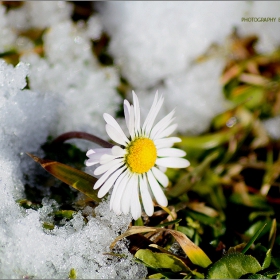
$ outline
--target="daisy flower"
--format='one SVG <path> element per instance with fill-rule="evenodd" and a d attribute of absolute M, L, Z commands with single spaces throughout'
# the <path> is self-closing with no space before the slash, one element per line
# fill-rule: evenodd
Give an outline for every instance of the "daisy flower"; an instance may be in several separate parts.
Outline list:
<path fill-rule="evenodd" d="M 110 203 L 110 209 L 117 214 L 127 214 L 130 212 L 135 220 L 141 216 L 142 210 L 142 205 L 148 217 L 154 214 L 154 205 L 153 200 L 155 199 L 158 204 L 165 207 L 169 204 L 163 191 L 162 187 L 167 187 L 169 180 L 165 174 L 166 168 L 185 168 L 189 166 L 189 161 L 182 158 L 187 154 L 183 151 L 172 147 L 174 143 L 182 141 L 177 137 L 167 137 L 176 130 L 177 124 L 171 124 L 174 119 L 174 110 L 154 125 L 155 120 L 164 100 L 162 96 L 158 98 L 158 93 L 156 93 L 152 106 L 142 126 L 140 124 L 140 110 L 138 98 L 133 91 L 133 106 L 126 100 L 124 100 L 124 114 L 129 136 L 127 136 L 114 118 L 106 112 L 103 116 L 106 122 L 106 130 L 110 138 L 119 145 L 108 148 L 90 149 L 86 154 L 89 159 L 85 162 L 88 167 L 97 164 L 101 164 L 94 171 L 95 175 L 102 175 L 94 185 L 94 189 L 100 188 L 98 195 L 99 198 L 103 197 L 113 187 Z"/>

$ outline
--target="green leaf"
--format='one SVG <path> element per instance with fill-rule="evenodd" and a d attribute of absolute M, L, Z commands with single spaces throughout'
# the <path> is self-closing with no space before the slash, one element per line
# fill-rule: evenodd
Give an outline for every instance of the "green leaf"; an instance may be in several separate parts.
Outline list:
<path fill-rule="evenodd" d="M 58 210 L 60 211 L 55 211 L 54 214 L 56 217 L 61 218 L 72 219 L 74 214 L 78 213 L 76 212 L 78 211 L 70 210 Z"/>
<path fill-rule="evenodd" d="M 276 219 L 273 219 L 272 221 L 270 230 L 269 235 L 269 241 L 270 243 L 269 248 L 272 249 L 274 245 L 276 238 L 277 224 Z"/>
<path fill-rule="evenodd" d="M 266 222 L 254 235 L 246 245 L 242 251 L 243 254 L 247 253 L 246 252 L 255 241 L 266 226 L 267 224 Z"/>
<path fill-rule="evenodd" d="M 263 270 L 269 267 L 271 263 L 271 257 L 272 259 L 271 253 L 271 249 L 269 249 L 266 254 L 266 256 L 262 265 L 262 268 Z"/>
<path fill-rule="evenodd" d="M 143 262 L 147 266 L 156 269 L 169 269 L 174 272 L 188 271 L 189 269 L 185 266 L 184 262 L 175 256 L 170 254 L 164 253 L 160 253 L 152 252 L 151 250 L 147 249 L 141 249 L 136 252 L 135 257 Z"/>
<path fill-rule="evenodd" d="M 266 222 L 268 225 L 262 233 L 261 231 L 261 236 L 269 232 L 269 229 L 272 223 L 273 222 L 269 221 L 265 222 L 264 220 L 259 220 L 253 224 L 246 230 L 244 234 L 248 237 L 248 239 L 253 237 L 264 225 Z"/>
<path fill-rule="evenodd" d="M 154 227 L 163 227 L 175 224 L 180 222 L 182 219 L 177 219 L 167 222 L 159 224 L 156 226 Z"/>
<path fill-rule="evenodd" d="M 173 279 L 177 276 L 175 275 L 179 275 L 177 273 L 169 272 L 161 271 L 163 272 L 154 274 L 148 276 L 148 279 Z"/>
<path fill-rule="evenodd" d="M 237 104 L 244 103 L 244 106 L 251 110 L 255 109 L 260 108 L 263 103 L 264 97 L 264 88 L 262 87 L 247 85 L 243 85 L 245 86 L 239 86 L 236 90 L 232 92 L 232 96 L 229 99 L 235 103 Z"/>
<path fill-rule="evenodd" d="M 185 193 L 191 189 L 195 183 L 200 181 L 202 176 L 204 175 L 207 170 L 209 170 L 210 165 L 219 155 L 220 154 L 216 151 L 210 154 L 205 158 L 201 164 L 196 167 L 190 172 L 186 174 L 185 174 L 180 178 L 175 186 L 166 191 L 166 194 L 171 197 L 177 197 Z"/>
<path fill-rule="evenodd" d="M 223 216 L 222 212 L 223 210 L 226 206 L 226 200 L 220 180 L 219 176 L 210 168 L 207 169 L 203 175 L 203 177 L 196 183 L 192 186 L 191 190 L 196 193 L 202 198 L 203 198 L 208 205 L 215 208 L 215 209 L 219 211 L 220 217 L 220 219 L 224 219 Z"/>
<path fill-rule="evenodd" d="M 55 226 L 54 225 L 53 223 L 44 222 L 43 224 L 43 228 L 50 230 L 53 230 Z"/>
<path fill-rule="evenodd" d="M 30 201 L 31 200 L 23 199 L 18 199 L 16 202 L 22 207 L 27 209 L 31 209 L 29 208 L 37 210 L 38 209 L 41 207 L 39 204 L 35 204 Z"/>
<path fill-rule="evenodd" d="M 252 221 L 257 218 L 262 217 L 267 218 L 274 215 L 274 211 L 270 210 L 266 210 L 268 211 L 255 211 L 250 213 L 248 219 L 249 217 L 249 221 Z"/>
<path fill-rule="evenodd" d="M 265 276 L 269 278 L 275 277 L 276 275 L 276 279 L 279 279 L 280 274 L 280 270 L 278 269 L 274 269 L 269 271 L 268 271 L 264 273 L 264 277 Z"/>
<path fill-rule="evenodd" d="M 253 118 L 252 114 L 248 110 L 243 107 L 236 107 L 234 116 L 238 119 L 238 123 L 232 127 L 228 128 L 228 129 L 213 133 L 206 134 L 198 136 L 180 136 L 182 141 L 175 145 L 184 150 L 189 154 L 194 155 L 198 153 L 199 154 L 203 151 L 213 149 L 219 147 L 227 142 L 234 136 L 238 133 L 245 132 L 244 137 L 248 133 L 251 128 Z"/>
<path fill-rule="evenodd" d="M 147 277 L 150 279 L 168 279 L 168 277 L 167 277 L 161 273 L 158 273 L 150 275 Z"/>
<path fill-rule="evenodd" d="M 70 273 L 69 271 L 68 279 L 77 279 L 77 277 L 76 272 L 74 268 L 71 268 Z"/>
<path fill-rule="evenodd" d="M 247 279 L 271 279 L 269 278 L 268 278 L 261 274 L 252 274 L 250 275 L 249 275 Z"/>
<path fill-rule="evenodd" d="M 259 263 L 254 257 L 240 253 L 232 253 L 234 254 L 227 255 L 223 257 L 211 266 L 209 270 L 208 271 L 207 278 L 214 279 L 227 279 L 232 278 L 237 279 L 239 278 L 243 275 L 250 273 L 256 273 L 261 270 L 261 267 Z"/>
<path fill-rule="evenodd" d="M 143 226 L 144 225 L 143 221 L 141 217 L 139 217 L 136 221 L 135 219 L 134 225 L 137 226 Z"/>
<path fill-rule="evenodd" d="M 183 226 L 178 226 L 177 229 L 178 231 L 183 233 L 189 237 L 190 238 L 192 238 L 194 234 L 194 232 L 195 232 L 193 228 L 191 228 Z"/>
<path fill-rule="evenodd" d="M 139 233 L 150 232 L 159 232 L 164 231 L 164 232 L 172 234 L 173 236 L 180 245 L 183 250 L 189 258 L 192 263 L 200 266 L 204 268 L 205 268 L 211 264 L 212 262 L 202 249 L 200 248 L 190 240 L 187 236 L 182 233 L 178 231 L 169 229 L 152 227 L 138 226 L 131 226 L 133 227 L 129 228 L 126 232 L 119 236 L 114 240 L 110 246 L 110 249 L 114 249 L 113 248 L 118 241 L 128 236 Z"/>
<path fill-rule="evenodd" d="M 55 177 L 83 193 L 93 200 L 97 202 L 102 201 L 97 196 L 97 191 L 92 189 L 97 179 L 90 175 L 74 168 L 58 162 L 50 160 L 41 159 L 31 154 L 27 153 L 33 160 L 37 162 L 47 171 Z"/>
<path fill-rule="evenodd" d="M 208 225 L 214 225 L 217 219 L 215 218 L 210 217 L 200 213 L 196 212 L 190 210 L 189 212 L 188 210 L 188 216 L 192 217 L 191 218 L 200 222 L 203 224 Z"/>
<path fill-rule="evenodd" d="M 232 131 L 236 132 L 236 129 L 232 130 L 231 130 L 219 132 L 197 136 L 181 136 L 182 142 L 181 141 L 178 145 L 183 147 L 186 149 L 200 149 L 207 150 L 215 148 L 229 141 L 230 137 L 233 133 Z"/>
<path fill-rule="evenodd" d="M 258 209 L 269 210 L 271 209 L 271 206 L 269 206 L 265 197 L 257 194 L 250 194 L 246 193 L 246 195 L 241 193 L 233 193 L 230 197 L 230 201 L 236 204 L 247 205 L 245 206 L 256 208 Z"/>

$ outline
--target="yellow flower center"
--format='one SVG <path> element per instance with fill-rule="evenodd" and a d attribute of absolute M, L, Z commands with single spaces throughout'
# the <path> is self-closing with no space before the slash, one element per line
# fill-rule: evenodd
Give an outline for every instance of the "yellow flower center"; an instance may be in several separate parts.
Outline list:
<path fill-rule="evenodd" d="M 126 157 L 126 161 L 130 168 L 132 172 L 139 173 L 141 174 L 146 172 L 150 170 L 154 165 L 157 157 L 157 151 L 154 143 L 151 139 L 145 138 L 138 138 L 132 142 L 131 143 L 127 148 L 128 152 L 127 156 Z"/>

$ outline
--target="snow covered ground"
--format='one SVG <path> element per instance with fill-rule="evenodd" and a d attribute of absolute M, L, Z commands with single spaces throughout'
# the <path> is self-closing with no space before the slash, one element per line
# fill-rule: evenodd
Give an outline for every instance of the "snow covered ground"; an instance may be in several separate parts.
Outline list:
<path fill-rule="evenodd" d="M 226 49 L 205 62 L 195 63 L 196 58 L 206 52 L 213 43 L 222 45 L 235 27 L 244 35 L 254 33 L 261 37 L 257 48 L 264 52 L 273 50 L 280 43 L 279 2 L 240 1 L 226 2 L 151 2 L 102 2 L 95 4 L 100 14 L 91 17 L 87 23 L 73 23 L 71 19 L 72 5 L 66 2 L 29 1 L 19 8 L 8 11 L 0 4 L 0 52 L 10 51 L 13 47 L 22 52 L 21 63 L 14 67 L 0 59 L 0 196 L 2 200 L 0 206 L 0 278 L 34 277 L 39 278 L 67 278 L 71 268 L 76 269 L 78 278 L 141 278 L 146 276 L 146 267 L 134 263 L 124 243 L 120 244 L 122 253 L 127 254 L 129 258 L 109 260 L 103 253 L 109 252 L 109 245 L 120 232 L 125 231 L 131 220 L 130 216 L 117 216 L 109 211 L 107 202 L 103 202 L 96 210 L 96 217 L 89 217 L 89 223 L 85 225 L 80 212 L 62 227 L 55 229 L 50 233 L 42 228 L 42 222 L 48 219 L 48 215 L 57 205 L 52 201 L 44 200 L 43 207 L 39 211 L 21 209 L 14 200 L 24 197 L 24 174 L 32 169 L 32 164 L 24 153 L 29 152 L 42 155 L 40 147 L 49 135 L 56 136 L 69 130 L 79 130 L 106 137 L 103 113 L 115 114 L 122 101 L 116 89 L 122 75 L 126 78 L 140 98 L 143 115 L 148 112 L 157 89 L 165 96 L 165 104 L 161 117 L 176 107 L 177 132 L 189 134 L 201 133 L 207 129 L 213 116 L 227 108 L 227 104 L 222 94 L 219 79 L 227 53 Z M 101 66 L 91 51 L 90 40 L 98 38 L 103 30 L 111 36 L 109 50 L 116 64 L 112 67 Z M 34 43 L 19 33 L 29 28 L 49 28 L 43 37 L 45 48 L 45 58 L 33 51 Z M 277 22 L 242 22 L 241 17 L 277 17 Z M 30 89 L 25 90 L 27 75 Z"/>

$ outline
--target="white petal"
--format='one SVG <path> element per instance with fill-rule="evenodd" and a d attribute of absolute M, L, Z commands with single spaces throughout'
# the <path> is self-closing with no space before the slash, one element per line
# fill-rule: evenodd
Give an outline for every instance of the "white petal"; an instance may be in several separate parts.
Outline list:
<path fill-rule="evenodd" d="M 126 154 L 126 150 L 121 148 L 122 147 L 117 146 L 113 146 L 111 151 L 114 156 L 118 156 L 120 157 L 125 155 Z"/>
<path fill-rule="evenodd" d="M 148 119 L 147 122 L 145 129 L 143 126 L 143 130 L 145 134 L 145 135 L 149 135 L 153 126 L 153 124 L 158 113 L 162 106 L 164 100 L 165 99 L 161 96 L 158 102 L 152 111 L 152 107 L 148 115 L 147 119 Z M 151 111 L 151 115 L 150 113 Z M 149 120 L 148 118 L 149 117 Z"/>
<path fill-rule="evenodd" d="M 129 124 L 129 132 L 131 136 L 132 141 L 133 140 L 135 136 L 135 125 L 134 108 L 132 104 L 130 109 Z"/>
<path fill-rule="evenodd" d="M 152 200 L 151 196 L 149 192 L 147 183 L 145 175 L 142 179 L 142 176 L 139 176 L 140 180 L 140 189 L 142 201 L 145 212 L 148 216 L 152 216 L 154 211 L 153 201 Z"/>
<path fill-rule="evenodd" d="M 85 162 L 86 166 L 92 166 L 99 163 L 99 160 L 90 158 L 91 159 L 86 160 Z"/>
<path fill-rule="evenodd" d="M 157 158 L 156 163 L 157 165 L 172 168 L 185 168 L 189 166 L 190 164 L 191 163 L 187 160 L 182 158 L 171 157 L 168 157 L 164 158 Z"/>
<path fill-rule="evenodd" d="M 156 135 L 154 139 L 160 139 L 166 137 L 167 137 L 174 132 L 178 125 L 179 124 L 174 124 L 168 127 L 164 130 Z"/>
<path fill-rule="evenodd" d="M 103 185 L 100 189 L 98 193 L 98 197 L 101 198 L 108 192 L 125 168 L 124 166 L 123 168 L 121 168 L 111 175 L 109 178 Z"/>
<path fill-rule="evenodd" d="M 96 152 L 92 149 L 91 149 L 87 151 L 86 156 L 89 157 L 90 155 L 95 153 Z"/>
<path fill-rule="evenodd" d="M 155 177 L 160 183 L 163 187 L 167 187 L 169 182 L 169 180 L 167 176 L 161 171 L 157 168 L 156 167 L 152 167 L 152 171 Z"/>
<path fill-rule="evenodd" d="M 100 158 L 105 154 L 103 153 L 94 153 L 90 155 L 89 158 L 90 160 L 94 161 L 98 161 L 99 163 Z"/>
<path fill-rule="evenodd" d="M 156 134 L 162 131 L 168 127 L 174 119 L 175 118 L 172 118 L 175 112 L 175 110 L 173 110 L 166 116 L 157 123 L 153 128 L 151 132 L 150 137 L 153 139 Z"/>
<path fill-rule="evenodd" d="M 110 115 L 106 113 L 104 113 L 103 116 L 106 122 L 111 126 L 115 128 L 122 137 L 126 142 L 130 142 L 129 141 L 122 129 L 115 119 Z"/>
<path fill-rule="evenodd" d="M 96 149 L 92 149 L 88 150 L 88 153 L 87 151 L 86 156 L 91 157 L 91 155 L 96 154 L 111 154 L 111 148 L 98 148 Z"/>
<path fill-rule="evenodd" d="M 176 142 L 181 142 L 181 139 L 178 137 L 170 137 L 166 138 L 158 139 L 154 140 L 154 144 L 155 143 L 157 149 L 164 148 L 172 147 Z"/>
<path fill-rule="evenodd" d="M 129 122 L 130 116 L 129 118 L 130 114 L 130 105 L 128 101 L 126 100 L 124 100 L 124 112 L 126 124 L 128 129 L 129 129 Z"/>
<path fill-rule="evenodd" d="M 99 153 L 94 153 L 89 156 L 89 159 L 93 161 L 98 161 L 99 162 L 101 157 L 104 155 L 109 155 L 112 153 L 110 152 L 109 154 Z"/>
<path fill-rule="evenodd" d="M 110 138 L 117 143 L 125 146 L 128 139 L 123 137 L 123 135 L 118 132 L 115 128 L 108 124 L 106 124 L 106 131 Z"/>
<path fill-rule="evenodd" d="M 137 177 L 139 176 L 136 176 L 136 184 L 132 185 L 132 194 L 131 198 L 130 211 L 134 220 L 137 220 L 141 215 L 141 206 L 139 198 L 139 187 Z"/>
<path fill-rule="evenodd" d="M 116 198 L 114 202 L 113 209 L 115 213 L 119 215 L 119 214 L 123 213 L 122 208 L 123 204 L 122 199 L 128 187 L 128 184 L 131 178 L 132 177 L 127 177 L 126 175 L 123 179 L 122 183 L 119 185 L 119 189 L 118 196 L 116 196 Z"/>
<path fill-rule="evenodd" d="M 158 166 L 158 168 L 161 172 L 165 173 L 167 169 L 167 167 L 162 166 Z"/>
<path fill-rule="evenodd" d="M 186 154 L 186 152 L 180 149 L 174 148 L 162 148 L 157 150 L 157 156 L 162 157 L 169 157 L 167 156 L 176 157 L 184 157 Z"/>
<path fill-rule="evenodd" d="M 174 120 L 176 118 L 173 118 L 171 119 L 159 128 L 157 128 L 157 132 L 156 130 L 152 135 L 153 129 L 150 136 L 150 138 L 155 139 L 163 138 L 164 137 L 159 137 L 160 134 L 169 127 Z"/>
<path fill-rule="evenodd" d="M 112 161 L 102 165 L 96 168 L 94 172 L 94 175 L 99 175 L 105 172 L 116 165 L 120 165 L 118 164 L 123 163 L 123 159 L 116 159 L 112 160 Z"/>
<path fill-rule="evenodd" d="M 106 152 L 107 151 L 103 152 L 100 152 L 92 153 L 89 155 L 89 159 L 86 161 L 86 165 L 89 166 L 99 163 L 100 163 L 100 160 L 102 156 L 106 155 L 108 156 L 111 155 L 111 149 L 107 149 L 105 150 L 109 150 L 108 151 L 108 155 Z M 104 151 L 105 149 L 103 149 Z"/>
<path fill-rule="evenodd" d="M 123 179 L 124 176 L 127 176 L 126 171 L 126 169 L 124 172 L 120 174 L 120 175 L 117 179 L 114 186 L 110 200 L 110 210 L 112 210 L 114 202 L 116 196 L 116 192 L 118 191 L 120 183 Z"/>
<path fill-rule="evenodd" d="M 134 91 L 132 91 L 133 97 L 134 112 L 134 116 L 135 120 L 134 119 L 135 125 L 135 131 L 137 135 L 138 136 L 139 136 L 140 130 L 140 110 L 139 101 L 137 96 Z"/>
<path fill-rule="evenodd" d="M 122 196 L 121 201 L 121 210 L 123 214 L 127 215 L 129 212 L 131 203 L 132 191 L 134 185 L 137 184 L 136 178 L 138 177 L 133 175 L 132 175 L 130 179 L 127 184 Z"/>
<path fill-rule="evenodd" d="M 116 214 L 120 214 L 121 212 L 121 207 L 120 202 L 121 204 L 121 199 L 123 192 L 126 187 L 129 177 L 129 175 L 127 171 L 124 171 L 119 177 L 116 182 L 114 187 L 113 190 L 110 202 L 110 209 L 114 209 L 113 210 Z"/>
<path fill-rule="evenodd" d="M 105 154 L 101 156 L 99 161 L 101 165 L 102 164 L 105 164 L 119 157 L 117 156 Z"/>
<path fill-rule="evenodd" d="M 166 197 L 158 182 L 157 181 L 151 171 L 148 171 L 147 173 L 148 181 L 154 196 L 159 205 L 166 207 L 168 204 L 167 198 Z"/>
<path fill-rule="evenodd" d="M 97 181 L 94 186 L 94 189 L 98 189 L 106 180 L 109 176 L 119 168 L 121 167 L 123 163 L 119 163 L 119 164 L 114 166 L 111 168 L 100 177 Z"/>
<path fill-rule="evenodd" d="M 87 152 L 87 156 L 90 158 L 85 162 L 86 166 L 91 166 L 96 164 L 100 162 L 100 158 L 105 154 L 111 154 L 111 149 L 103 148 L 99 149 L 90 150 Z"/>
<path fill-rule="evenodd" d="M 155 97 L 153 103 L 147 116 L 142 127 L 143 131 L 145 131 L 147 124 L 149 121 L 151 117 L 151 115 L 154 110 L 157 103 L 158 95 L 158 90 L 155 95 Z"/>

